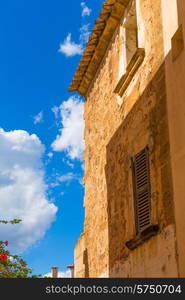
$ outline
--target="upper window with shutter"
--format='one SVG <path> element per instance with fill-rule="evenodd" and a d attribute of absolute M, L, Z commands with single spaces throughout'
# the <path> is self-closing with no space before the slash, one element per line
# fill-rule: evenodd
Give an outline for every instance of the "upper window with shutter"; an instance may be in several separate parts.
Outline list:
<path fill-rule="evenodd" d="M 125 59 L 125 66 L 127 67 L 135 53 L 138 47 L 138 36 L 137 25 L 136 6 L 136 1 L 134 0 L 131 1 L 131 6 L 126 17 L 124 21 L 125 40 L 125 49 L 124 53 Z"/>
<path fill-rule="evenodd" d="M 138 37 L 137 11 L 136 8 L 136 0 L 130 0 L 129 4 L 125 13 L 125 16 L 123 20 L 123 25 L 121 28 L 121 35 L 124 42 L 122 50 L 122 56 L 120 57 L 119 76 L 119 80 L 114 90 L 115 93 L 122 97 L 126 91 L 132 80 L 136 72 L 137 72 L 143 61 L 145 56 L 145 50 L 140 47 Z"/>
<path fill-rule="evenodd" d="M 142 231 L 147 227 L 151 225 L 151 200 L 150 177 L 149 156 L 149 152 L 148 147 L 146 147 L 132 158 L 132 165 L 133 187 L 134 195 L 135 211 L 136 231 L 138 233 Z"/>

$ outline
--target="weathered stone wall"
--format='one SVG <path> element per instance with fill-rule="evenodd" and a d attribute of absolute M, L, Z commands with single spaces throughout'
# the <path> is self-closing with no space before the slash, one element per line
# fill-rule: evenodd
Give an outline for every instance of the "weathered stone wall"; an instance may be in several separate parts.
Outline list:
<path fill-rule="evenodd" d="M 109 259 L 110 277 L 121 277 L 125 276 L 130 277 L 164 277 L 177 276 L 176 256 L 174 230 L 174 219 L 173 196 L 170 161 L 170 149 L 169 144 L 165 86 L 165 71 L 163 64 L 148 85 L 143 94 L 138 100 L 123 122 L 116 131 L 107 145 L 107 161 L 106 168 L 108 215 L 109 239 Z M 149 146 L 150 158 L 151 191 L 152 211 L 152 224 L 157 224 L 161 227 L 159 234 L 132 251 L 125 246 L 125 242 L 135 237 L 134 210 L 131 164 L 131 157 L 143 149 L 147 145 Z"/>
<path fill-rule="evenodd" d="M 163 0 L 163 26 L 165 50 L 165 66 L 166 76 L 167 98 L 167 104 L 169 125 L 172 168 L 175 212 L 177 244 L 178 253 L 179 277 L 185 277 L 185 217 L 184 219 L 185 203 L 184 199 L 185 191 L 185 186 L 184 182 L 185 174 L 185 141 L 184 137 L 185 129 L 185 89 L 184 85 L 185 71 L 185 47 L 179 54 L 175 62 L 172 58 L 172 52 L 171 39 L 179 27 L 182 26 L 183 30 L 183 38 L 185 43 L 185 0 L 171 0 L 170 9 L 168 0 Z M 175 15 L 176 12 L 178 18 L 170 17 Z"/>
<path fill-rule="evenodd" d="M 85 174 L 84 178 L 85 184 L 85 214 L 84 231 L 85 239 L 84 250 L 87 249 L 88 255 L 87 265 L 89 277 L 132 277 L 139 276 L 148 277 L 157 276 L 161 277 L 168 276 L 177 276 L 175 233 L 171 171 L 166 103 L 166 98 L 163 37 L 161 13 L 161 0 L 136 0 L 137 6 L 138 35 L 139 47 L 145 49 L 145 58 L 140 68 L 137 72 L 122 99 L 113 92 L 122 73 L 125 69 L 122 58 L 125 40 L 123 26 L 124 18 L 115 33 L 109 48 L 101 64 L 94 80 L 88 92 L 85 104 Z M 125 242 L 134 236 L 134 223 L 132 185 L 130 165 L 130 157 L 149 144 L 150 154 L 152 197 L 152 214 L 153 222 L 160 225 L 160 233 L 133 251 L 129 250 L 125 247 Z M 77 258 L 81 255 L 77 244 L 75 252 L 75 264 L 77 269 L 80 262 Z"/>
<path fill-rule="evenodd" d="M 74 252 L 75 261 L 74 268 L 74 277 L 77 278 L 84 278 L 85 276 L 85 270 L 84 259 L 85 241 L 85 237 L 82 233 L 79 239 L 76 244 Z"/>

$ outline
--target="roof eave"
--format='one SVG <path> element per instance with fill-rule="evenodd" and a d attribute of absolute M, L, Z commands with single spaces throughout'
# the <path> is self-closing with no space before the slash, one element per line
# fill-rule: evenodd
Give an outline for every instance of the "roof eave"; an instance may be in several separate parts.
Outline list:
<path fill-rule="evenodd" d="M 85 96 L 103 58 L 111 40 L 116 28 L 119 23 L 130 0 L 106 0 L 103 4 L 99 16 L 95 22 L 95 24 L 88 42 L 84 51 L 81 59 L 72 81 L 68 90 L 69 92 L 78 91 L 79 95 Z"/>

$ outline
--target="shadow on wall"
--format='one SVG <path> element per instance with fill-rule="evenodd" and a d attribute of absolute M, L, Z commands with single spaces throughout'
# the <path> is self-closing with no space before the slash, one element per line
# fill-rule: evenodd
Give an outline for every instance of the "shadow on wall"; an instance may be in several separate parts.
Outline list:
<path fill-rule="evenodd" d="M 134 105 L 125 119 L 115 133 L 107 146 L 106 153 L 107 157 L 105 170 L 107 186 L 109 244 L 109 277 L 124 277 L 145 276 L 145 264 L 152 278 L 152 267 L 150 272 L 150 261 L 147 261 L 148 256 L 147 251 L 152 251 L 152 245 L 151 241 L 157 237 L 154 237 L 133 251 L 131 251 L 124 245 L 127 241 L 135 237 L 136 233 L 132 179 L 131 162 L 131 158 L 148 145 L 150 156 L 151 189 L 152 223 L 160 225 L 160 233 L 168 224 L 174 224 L 174 218 L 173 197 L 171 167 L 168 123 L 166 103 L 165 64 L 164 62 L 158 70 L 153 78 L 150 82 L 141 96 Z M 163 276 L 160 263 L 156 272 L 159 276 Z M 153 260 L 160 261 L 161 253 L 157 253 Z M 137 264 L 134 268 L 133 261 L 137 259 Z M 142 251 L 145 246 L 145 252 Z"/>
<path fill-rule="evenodd" d="M 83 263 L 85 268 L 84 273 L 85 277 L 84 275 L 85 278 L 89 278 L 89 265 L 88 256 L 88 252 L 87 247 L 84 251 L 83 256 Z"/>
<path fill-rule="evenodd" d="M 159 68 L 143 93 L 132 108 L 126 118 L 114 134 L 107 146 L 107 162 L 105 170 L 107 186 L 109 240 L 109 277 L 133 277 L 152 276 L 159 277 L 172 276 L 177 277 L 177 246 L 174 240 L 169 241 L 168 247 L 172 246 L 163 265 L 162 255 L 165 250 L 165 243 L 169 237 L 162 231 L 170 224 L 175 224 L 173 193 L 171 164 L 170 151 L 168 115 L 167 108 L 174 106 L 173 98 L 177 102 L 182 80 L 176 77 L 180 70 L 181 76 L 184 72 L 182 61 L 179 57 L 184 49 L 183 30 L 180 22 L 179 27 L 172 39 L 172 49 L 164 59 L 164 63 Z M 131 251 L 124 245 L 128 241 L 136 236 L 134 202 L 132 181 L 131 158 L 146 146 L 148 145 L 150 152 L 151 189 L 152 223 L 159 225 L 160 229 L 159 236 L 163 232 L 163 245 L 161 239 L 153 238 L 133 251 Z M 176 89 L 176 94 L 173 94 L 172 104 L 167 103 L 166 92 L 166 88 L 171 92 L 170 85 L 175 82 Z M 183 1 L 178 0 L 178 13 L 181 12 L 181 20 L 183 20 Z M 173 128 L 177 127 L 178 120 L 172 118 L 170 121 Z M 150 255 L 149 252 L 154 253 L 153 262 L 149 259 Z M 167 72 L 167 87 L 165 79 L 165 72 Z M 174 183 L 178 186 L 176 179 L 177 175 L 174 179 Z M 160 47 L 164 48 L 163 42 Z M 178 218 L 179 221 L 184 218 Z M 174 260 L 170 259 L 174 256 Z"/>

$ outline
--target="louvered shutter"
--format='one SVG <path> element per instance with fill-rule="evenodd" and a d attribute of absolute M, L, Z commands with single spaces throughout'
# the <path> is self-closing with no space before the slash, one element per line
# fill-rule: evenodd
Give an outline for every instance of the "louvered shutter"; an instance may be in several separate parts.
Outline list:
<path fill-rule="evenodd" d="M 132 164 L 133 184 L 134 193 L 135 207 L 135 212 L 136 226 L 137 232 L 141 232 L 143 230 L 148 226 L 151 224 L 151 201 L 150 180 L 149 159 L 149 154 L 148 147 L 147 147 L 137 154 L 135 156 L 132 160 Z"/>

